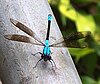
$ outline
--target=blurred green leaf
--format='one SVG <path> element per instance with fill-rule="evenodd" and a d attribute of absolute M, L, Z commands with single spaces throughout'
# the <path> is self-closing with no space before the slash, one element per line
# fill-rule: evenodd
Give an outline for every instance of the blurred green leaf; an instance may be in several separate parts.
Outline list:
<path fill-rule="evenodd" d="M 93 15 L 88 15 L 81 13 L 80 13 L 73 8 L 69 1 L 70 0 L 65 1 L 67 0 L 61 0 L 60 4 L 59 5 L 59 11 L 60 11 L 62 15 L 66 16 L 66 17 L 71 19 L 71 20 L 75 21 L 78 31 L 91 31 L 94 35 L 94 33 L 96 26 L 95 22 L 92 16 Z"/>
<path fill-rule="evenodd" d="M 82 14 L 78 14 L 77 16 L 77 20 L 75 21 L 78 31 L 91 31 L 93 35 L 94 33 L 96 29 L 95 30 L 96 26 L 95 22 L 92 16 L 90 15 Z"/>
<path fill-rule="evenodd" d="M 96 45 L 95 48 L 95 49 L 97 53 L 99 57 L 100 55 L 100 45 Z"/>
<path fill-rule="evenodd" d="M 75 10 L 70 3 L 70 0 L 60 0 L 60 2 L 58 8 L 62 15 L 63 15 L 69 18 L 74 21 L 76 19 L 75 14 L 76 16 L 76 11 Z"/>
<path fill-rule="evenodd" d="M 97 61 L 97 57 L 98 57 L 96 53 L 92 53 L 88 54 L 88 55 L 84 57 L 83 62 L 83 63 L 85 67 L 87 72 L 86 75 L 93 77 L 95 68 L 96 66 Z"/>
<path fill-rule="evenodd" d="M 89 54 L 94 52 L 94 50 L 89 48 L 80 49 L 78 48 L 69 48 L 69 52 L 73 55 L 71 56 L 75 56 L 76 57 L 76 61 L 77 63 L 79 59 Z"/>
<path fill-rule="evenodd" d="M 65 26 L 67 25 L 66 22 L 66 17 L 65 16 L 61 16 L 61 21 L 64 27 Z"/>
<path fill-rule="evenodd" d="M 97 84 L 97 82 L 93 79 L 87 76 L 83 76 L 81 77 L 83 84 Z"/>
<path fill-rule="evenodd" d="M 98 84 L 100 84 L 100 78 L 97 83 Z"/>

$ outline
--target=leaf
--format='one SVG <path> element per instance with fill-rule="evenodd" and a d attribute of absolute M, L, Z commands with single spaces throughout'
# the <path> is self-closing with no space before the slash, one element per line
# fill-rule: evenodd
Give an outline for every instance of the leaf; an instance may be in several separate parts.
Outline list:
<path fill-rule="evenodd" d="M 76 57 L 76 61 L 77 63 L 79 59 L 89 54 L 94 52 L 94 50 L 89 48 L 79 49 L 80 48 L 74 49 L 75 48 L 71 49 L 73 48 L 69 48 L 69 53 L 70 51 L 71 55 Z"/>
<path fill-rule="evenodd" d="M 77 16 L 77 20 L 75 21 L 77 28 L 78 31 L 84 31 L 82 30 L 87 31 L 91 31 L 93 35 L 96 29 L 96 25 L 94 19 L 92 15 L 88 15 L 79 13 L 77 13 L 78 15 Z"/>
<path fill-rule="evenodd" d="M 83 84 L 97 84 L 97 82 L 93 79 L 91 77 L 85 76 L 83 76 L 81 77 Z"/>

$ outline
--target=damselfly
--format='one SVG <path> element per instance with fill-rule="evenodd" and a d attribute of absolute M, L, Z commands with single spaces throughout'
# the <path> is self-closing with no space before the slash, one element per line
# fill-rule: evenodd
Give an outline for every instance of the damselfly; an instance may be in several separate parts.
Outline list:
<path fill-rule="evenodd" d="M 83 43 L 82 43 L 83 45 L 80 44 L 78 40 L 83 38 L 87 38 L 86 37 L 91 34 L 90 33 L 89 31 L 83 32 L 78 32 L 70 34 L 70 35 L 63 39 L 62 38 L 58 40 L 58 41 L 53 44 L 50 45 L 49 42 L 49 38 L 50 28 L 52 16 L 50 13 L 48 16 L 48 26 L 46 38 L 45 43 L 43 43 L 35 33 L 29 28 L 20 22 L 11 18 L 10 20 L 13 25 L 14 25 L 21 30 L 27 34 L 32 37 L 32 38 L 22 35 L 14 34 L 5 35 L 4 37 L 9 40 L 17 41 L 21 42 L 30 43 L 32 44 L 44 46 L 43 51 L 44 52 L 39 52 L 35 54 L 32 55 L 41 54 L 41 59 L 39 59 L 39 60 L 33 68 L 35 68 L 39 62 L 43 59 L 46 63 L 48 61 L 52 64 L 52 68 L 53 66 L 52 61 L 56 67 L 56 65 L 54 61 L 50 55 L 51 55 L 51 52 L 50 47 L 65 47 L 80 48 L 84 48 L 87 46 Z M 34 40 L 35 39 L 36 41 L 37 39 L 38 43 L 35 43 Z M 32 39 L 33 37 L 34 39 Z"/>

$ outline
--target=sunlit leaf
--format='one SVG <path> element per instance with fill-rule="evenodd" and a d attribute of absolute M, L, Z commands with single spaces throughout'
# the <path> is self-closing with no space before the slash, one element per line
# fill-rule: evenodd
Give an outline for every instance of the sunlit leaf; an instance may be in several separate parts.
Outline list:
<path fill-rule="evenodd" d="M 74 21 L 76 24 L 78 31 L 92 31 L 90 32 L 94 33 L 96 26 L 94 19 L 91 15 L 87 15 L 82 13 L 80 13 L 73 8 L 75 7 L 72 7 L 72 6 L 69 1 L 70 0 L 61 0 L 59 7 L 59 12 L 60 10 L 61 14 Z"/>
<path fill-rule="evenodd" d="M 59 11 L 65 16 L 71 19 L 71 20 L 75 20 L 76 18 L 75 14 L 76 16 L 76 11 L 75 10 L 70 3 L 70 0 L 61 0 L 59 4 Z"/>
<path fill-rule="evenodd" d="M 77 48 L 77 49 L 72 48 L 74 49 L 70 48 L 69 49 L 69 50 L 74 57 L 74 55 L 79 58 L 84 56 L 90 53 L 94 52 L 94 50 L 92 49 L 87 48 L 81 49 Z"/>
<path fill-rule="evenodd" d="M 75 56 L 77 61 L 81 58 L 89 54 L 94 52 L 94 50 L 92 49 L 87 48 L 81 49 L 77 48 L 77 49 L 72 48 L 74 49 L 70 48 L 69 47 L 69 52 L 74 56 Z"/>
<path fill-rule="evenodd" d="M 96 29 L 96 25 L 94 19 L 91 15 L 82 14 L 78 14 L 77 19 L 77 21 L 75 21 L 78 31 L 84 31 L 82 30 L 87 31 L 91 31 L 92 33 L 93 34 Z"/>

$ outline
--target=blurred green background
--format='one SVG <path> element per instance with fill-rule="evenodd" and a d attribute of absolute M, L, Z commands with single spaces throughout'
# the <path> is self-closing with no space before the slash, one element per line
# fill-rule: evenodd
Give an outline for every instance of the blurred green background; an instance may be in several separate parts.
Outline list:
<path fill-rule="evenodd" d="M 71 33 L 71 32 L 82 31 L 91 31 L 92 35 L 87 40 L 86 38 L 86 42 L 88 43 L 88 48 L 82 49 L 78 49 L 80 48 L 75 49 L 69 48 L 69 50 L 73 59 L 79 74 L 83 84 L 100 84 L 100 0 L 48 0 L 55 16 L 61 31 L 62 31 L 63 36 L 65 36 Z"/>

